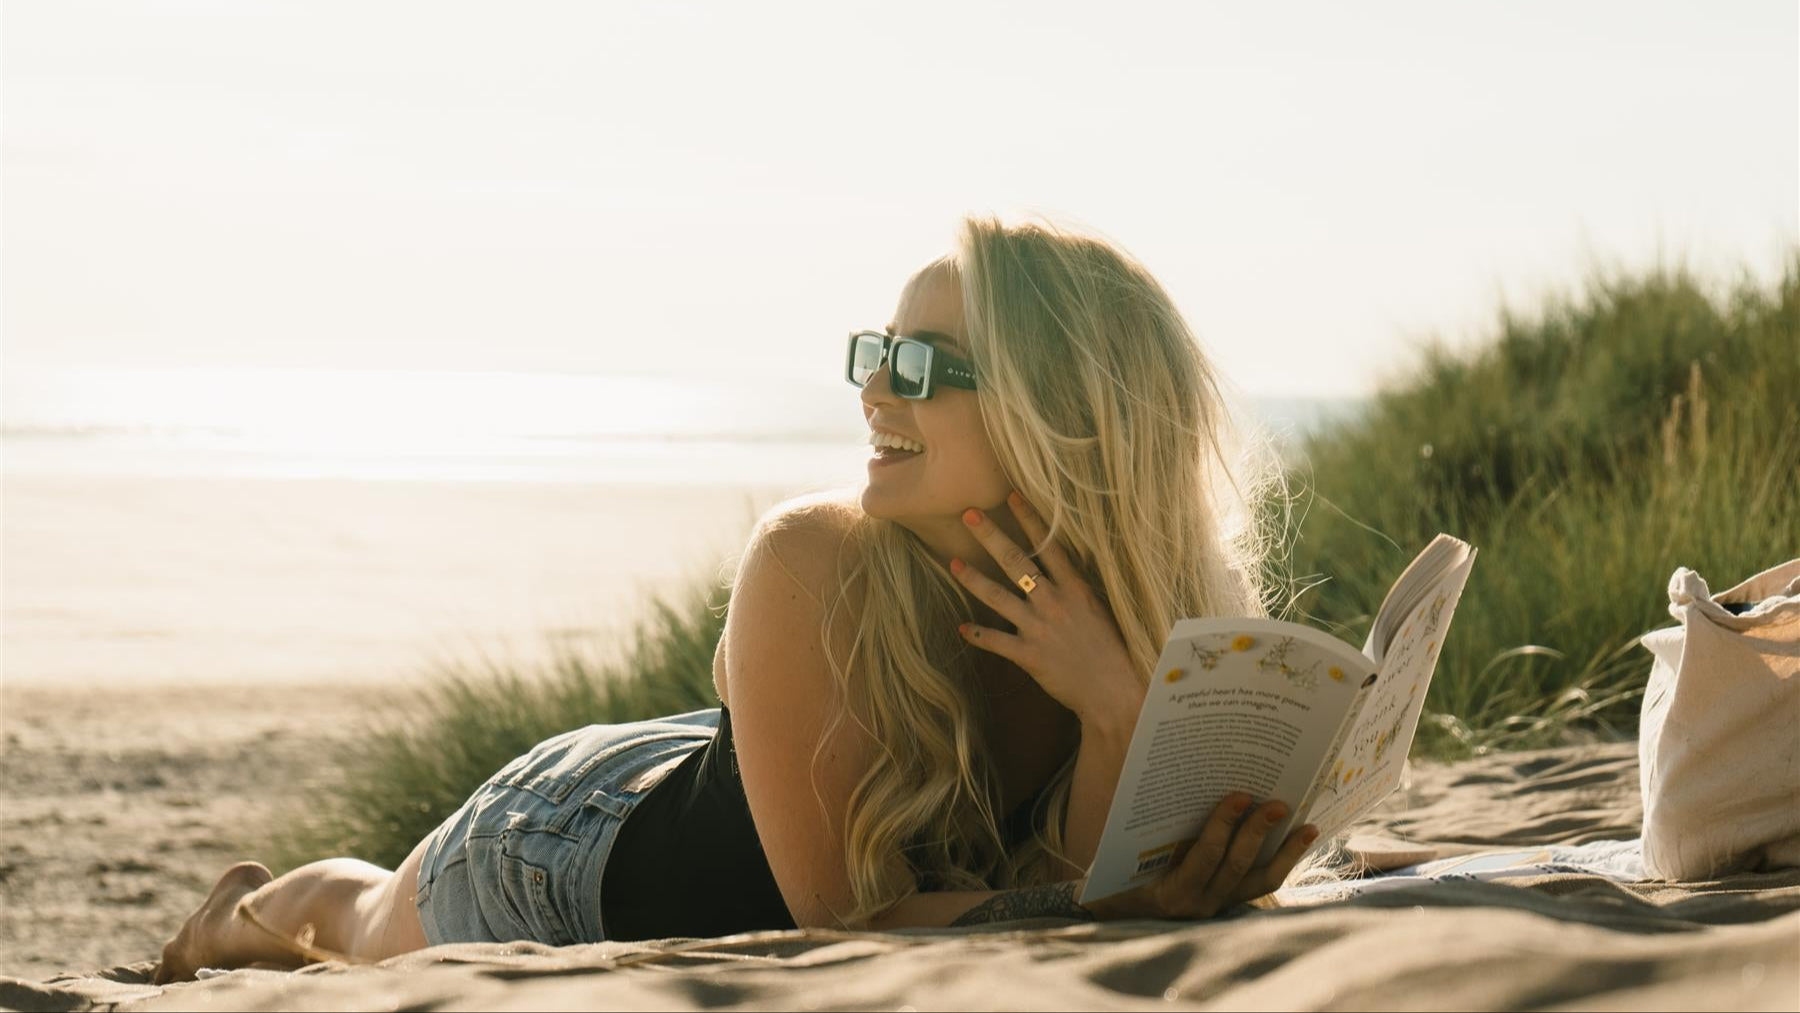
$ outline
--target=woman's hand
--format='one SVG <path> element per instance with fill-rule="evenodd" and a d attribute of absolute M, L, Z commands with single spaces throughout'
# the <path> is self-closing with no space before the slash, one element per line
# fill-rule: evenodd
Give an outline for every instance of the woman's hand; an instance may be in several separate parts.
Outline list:
<path fill-rule="evenodd" d="M 1097 718 L 1122 723 L 1127 732 L 1135 724 L 1145 691 L 1108 606 L 1090 589 L 1061 545 L 1048 542 L 1048 528 L 1040 517 L 1015 490 L 1007 501 L 1030 541 L 1045 545 L 1035 561 L 980 510 L 966 510 L 963 520 L 1013 583 L 1004 587 L 959 559 L 951 560 L 952 573 L 973 595 L 1015 626 L 1015 634 L 967 622 L 958 629 L 968 643 L 1011 660 L 1032 677 L 1045 691 L 1085 723 Z M 1029 575 L 1037 582 L 1032 590 L 1024 593 L 1016 581 Z"/>
<path fill-rule="evenodd" d="M 1317 835 L 1317 829 L 1309 824 L 1295 829 L 1266 865 L 1252 866 L 1270 828 L 1287 815 L 1287 807 L 1279 801 L 1268 801 L 1243 819 L 1253 800 L 1243 792 L 1225 796 L 1205 825 L 1198 839 L 1174 860 L 1164 874 L 1152 882 L 1084 905 L 1097 919 L 1144 918 L 1173 919 L 1205 919 L 1235 905 L 1269 894 L 1279 888 Z"/>

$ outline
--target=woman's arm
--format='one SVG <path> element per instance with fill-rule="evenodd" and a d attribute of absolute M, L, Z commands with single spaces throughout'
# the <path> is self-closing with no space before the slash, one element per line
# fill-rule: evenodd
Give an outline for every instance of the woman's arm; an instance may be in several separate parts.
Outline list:
<path fill-rule="evenodd" d="M 850 797 L 866 771 L 878 760 L 880 745 L 852 719 L 828 732 L 838 695 L 821 641 L 825 607 L 841 579 L 840 553 L 845 522 L 841 506 L 827 502 L 780 505 L 759 523 L 743 556 L 728 607 L 723 641 L 735 748 L 744 791 L 768 864 L 790 914 L 798 927 L 842 927 L 839 918 L 854 906 L 843 842 Z M 840 658 L 846 654 L 852 617 L 841 613 L 830 635 Z"/>
<path fill-rule="evenodd" d="M 1072 865 L 1064 864 L 1063 872 L 1070 878 L 1084 876 L 1093 862 L 1142 703 L 1144 690 L 1140 690 L 1132 700 L 1121 700 L 1115 713 L 1086 715 L 1081 717 L 1081 738 L 1071 782 L 1069 801 L 1064 826 L 1064 848 Z"/>
<path fill-rule="evenodd" d="M 1270 801 L 1251 812 L 1252 798 L 1236 792 L 1221 801 L 1202 828 L 1195 842 L 1177 855 L 1174 863 L 1152 882 L 1083 905 L 1076 902 L 1086 878 L 1006 891 L 931 892 L 911 895 L 870 921 L 869 928 L 879 930 L 907 927 L 965 926 L 1037 917 L 1107 920 L 1127 918 L 1206 919 L 1233 905 L 1256 899 L 1278 889 L 1317 834 L 1310 825 L 1295 829 L 1266 865 L 1252 865 L 1269 831 L 1287 812 L 1280 801 Z"/>
<path fill-rule="evenodd" d="M 868 929 L 876 931 L 907 927 L 954 927 L 1040 917 L 1059 917 L 1093 921 L 1096 915 L 1076 902 L 1082 883 L 1076 880 L 1003 891 L 943 891 L 913 894 L 869 922 Z"/>
<path fill-rule="evenodd" d="M 1049 525 L 1016 490 L 1007 501 L 1028 543 L 1044 546 L 1036 557 L 1029 556 L 1016 537 L 983 511 L 971 509 L 962 517 L 986 552 L 1010 575 L 1040 568 L 1049 581 L 1037 584 L 1021 600 L 1014 587 L 1004 586 L 980 569 L 951 561 L 952 574 L 978 599 L 1015 627 L 1011 632 L 967 623 L 959 628 L 969 643 L 1013 662 L 1080 720 L 1081 736 L 1062 829 L 1066 860 L 1058 871 L 1064 879 L 1081 876 L 1094 857 L 1147 687 L 1123 642 L 1114 614 L 1061 545 L 1050 540 Z"/>

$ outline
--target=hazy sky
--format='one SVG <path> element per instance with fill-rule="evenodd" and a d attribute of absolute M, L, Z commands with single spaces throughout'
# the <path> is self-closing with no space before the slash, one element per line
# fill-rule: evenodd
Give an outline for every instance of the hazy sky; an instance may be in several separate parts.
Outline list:
<path fill-rule="evenodd" d="M 1793 1 L 1720 3 L 830 3 L 80 2 L 8 0 L 0 33 L 4 97 L 4 365 L 255 366 L 838 376 L 846 331 L 887 323 L 906 275 L 945 248 L 963 211 L 1044 212 L 1103 232 L 1137 254 L 1170 289 L 1228 375 L 1256 394 L 1361 394 L 1424 333 L 1479 334 L 1500 302 L 1575 283 L 1593 258 L 1632 265 L 1684 257 L 1703 269 L 1770 268 L 1795 238 L 1800 164 L 1800 16 Z"/>

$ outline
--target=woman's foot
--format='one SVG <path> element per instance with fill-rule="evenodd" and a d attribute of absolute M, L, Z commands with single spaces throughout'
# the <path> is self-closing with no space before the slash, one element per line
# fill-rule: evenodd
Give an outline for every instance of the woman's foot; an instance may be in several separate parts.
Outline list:
<path fill-rule="evenodd" d="M 152 981 L 158 985 L 193 979 L 200 967 L 237 967 L 268 959 L 263 947 L 246 947 L 243 943 L 247 927 L 236 914 L 238 901 L 275 878 L 266 867 L 257 862 L 244 862 L 233 866 L 224 873 L 200 907 L 185 923 L 175 938 L 165 946 Z"/>

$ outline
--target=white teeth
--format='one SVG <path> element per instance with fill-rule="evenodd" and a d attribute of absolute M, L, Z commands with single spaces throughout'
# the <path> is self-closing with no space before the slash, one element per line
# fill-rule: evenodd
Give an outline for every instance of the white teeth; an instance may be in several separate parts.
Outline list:
<path fill-rule="evenodd" d="M 923 444 L 898 436 L 877 431 L 872 431 L 868 440 L 869 445 L 879 448 L 886 448 L 890 447 L 915 452 L 921 452 L 925 449 Z"/>

